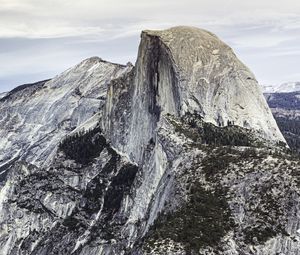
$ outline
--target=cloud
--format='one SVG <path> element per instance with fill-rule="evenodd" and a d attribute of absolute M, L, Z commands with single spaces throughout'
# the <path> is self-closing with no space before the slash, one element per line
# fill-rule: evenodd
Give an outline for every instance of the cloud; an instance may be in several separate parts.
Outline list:
<path fill-rule="evenodd" d="M 95 55 L 117 62 L 135 61 L 140 31 L 144 29 L 161 29 L 177 25 L 191 25 L 208 29 L 215 33 L 233 48 L 257 75 L 258 79 L 266 83 L 276 82 L 286 76 L 298 77 L 294 68 L 288 68 L 299 59 L 300 43 L 300 0 L 254 0 L 250 1 L 230 0 L 187 0 L 183 1 L 165 0 L 109 0 L 51 0 L 47 1 L 33 0 L 0 0 L 0 78 L 0 91 L 4 81 L 16 85 L 23 80 L 19 77 L 28 77 L 27 73 L 31 73 L 34 78 L 48 78 L 41 75 L 57 73 L 87 57 Z M 271 72 L 270 64 L 276 70 L 283 70 L 279 72 Z"/>
<path fill-rule="evenodd" d="M 292 6 L 288 4 L 289 0 L 284 1 L 278 0 L 275 3 L 269 0 L 261 1 L 255 0 L 249 1 L 231 0 L 227 0 L 226 3 L 222 0 L 199 0 L 175 1 L 167 0 L 163 1 L 155 0 L 150 1 L 142 0 L 129 0 L 127 1 L 115 0 L 106 1 L 102 0 L 77 0 L 73 1 L 67 0 L 62 1 L 56 0 L 48 1 L 26 0 L 0 0 L 0 37 L 54 38 L 59 37 L 81 36 L 94 37 L 105 36 L 115 32 L 116 36 L 119 34 L 131 35 L 141 28 L 162 28 L 171 25 L 175 25 L 183 23 L 210 27 L 221 31 L 224 29 L 238 25 L 251 26 L 273 24 L 274 29 L 279 26 L 283 29 L 291 29 L 300 24 L 300 20 L 298 15 L 294 14 L 297 10 L 300 11 L 300 4 L 294 1 Z"/>
<path fill-rule="evenodd" d="M 98 27 L 91 27 L 85 26 L 79 27 L 59 25 L 60 26 L 47 25 L 47 27 L 38 27 L 32 26 L 25 24 L 20 24 L 16 26 L 11 26 L 8 28 L 4 25 L 0 25 L 0 37 L 5 38 L 28 38 L 32 39 L 47 38 L 52 38 L 73 37 L 80 36 L 95 37 L 95 36 L 99 37 L 103 34 L 105 30 Z"/>

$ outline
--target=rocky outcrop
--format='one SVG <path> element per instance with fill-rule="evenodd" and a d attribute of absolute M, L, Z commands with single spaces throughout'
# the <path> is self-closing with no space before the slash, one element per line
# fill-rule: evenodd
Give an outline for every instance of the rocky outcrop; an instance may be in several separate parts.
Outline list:
<path fill-rule="evenodd" d="M 137 166 L 132 164 L 125 158 L 117 154 L 106 142 L 99 129 L 96 128 L 82 135 L 83 139 L 66 140 L 62 143 L 58 154 L 54 159 L 52 164 L 47 169 L 41 169 L 22 161 L 12 165 L 7 177 L 7 183 L 2 190 L 1 197 L 9 200 L 1 202 L 1 216 L 0 243 L 2 254 L 51 254 L 99 254 L 103 248 L 98 242 L 102 240 L 111 240 L 118 232 L 120 227 L 126 220 L 126 216 L 119 211 L 124 200 L 128 199 L 129 192 L 137 171 Z M 70 153 L 74 148 L 69 145 L 76 142 L 76 149 L 84 151 L 86 146 L 91 147 L 95 145 L 93 158 L 83 162 L 82 158 Z M 62 145 L 68 142 L 68 146 Z"/>

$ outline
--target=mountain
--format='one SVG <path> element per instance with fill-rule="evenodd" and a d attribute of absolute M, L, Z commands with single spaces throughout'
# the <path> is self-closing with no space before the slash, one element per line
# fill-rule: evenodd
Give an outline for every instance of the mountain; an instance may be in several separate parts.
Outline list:
<path fill-rule="evenodd" d="M 246 66 L 239 61 L 232 50 L 212 33 L 194 27 L 177 27 L 161 31 L 142 31 L 136 66 L 126 66 L 109 63 L 97 58 L 88 59 L 51 80 L 21 87 L 0 100 L 1 114 L 1 145 L 0 240 L 0 249 L 4 255 L 79 254 L 83 255 L 116 254 L 299 254 L 299 205 L 300 201 L 299 170 L 299 158 L 289 151 L 255 78 Z"/>
<path fill-rule="evenodd" d="M 289 82 L 278 85 L 262 85 L 264 93 L 287 93 L 300 91 L 300 82 Z"/>
<path fill-rule="evenodd" d="M 125 153 L 129 154 L 133 160 L 138 162 L 142 154 L 140 148 L 146 146 L 150 139 L 153 139 L 161 116 L 168 113 L 177 116 L 183 116 L 188 112 L 197 112 L 205 122 L 209 122 L 218 126 L 226 126 L 229 122 L 240 126 L 253 129 L 269 140 L 285 141 L 277 126 L 261 92 L 260 88 L 252 73 L 236 57 L 231 49 L 214 35 L 207 31 L 189 27 L 177 27 L 164 31 L 144 31 L 141 36 L 141 41 L 136 66 L 136 71 L 131 80 L 126 82 L 132 85 L 126 90 L 126 94 L 112 93 L 116 90 L 112 85 L 110 93 L 114 99 L 110 102 L 105 113 L 108 117 L 104 122 L 103 129 L 108 131 L 107 136 L 111 138 L 114 146 Z M 126 114 L 121 117 L 117 107 L 120 96 L 130 98 L 125 102 L 119 102 L 127 108 Z M 115 134 L 117 130 L 120 135 Z"/>

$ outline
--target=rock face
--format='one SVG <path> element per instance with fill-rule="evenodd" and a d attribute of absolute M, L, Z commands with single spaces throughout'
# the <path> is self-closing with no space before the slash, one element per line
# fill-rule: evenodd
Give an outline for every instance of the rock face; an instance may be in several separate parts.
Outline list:
<path fill-rule="evenodd" d="M 158 98 L 164 103 L 160 103 L 163 112 L 182 114 L 195 111 L 201 114 L 205 121 L 218 125 L 225 126 L 229 120 L 237 125 L 261 131 L 267 138 L 272 139 L 282 140 L 282 137 L 272 117 L 269 109 L 261 94 L 261 91 L 254 76 L 246 66 L 239 61 L 231 49 L 214 35 L 211 33 L 197 28 L 183 27 L 176 27 L 163 31 L 145 31 L 141 38 L 150 38 L 147 40 L 156 40 L 158 45 L 162 45 L 160 51 L 169 56 L 172 61 L 172 66 L 175 70 L 177 81 L 173 79 L 173 88 L 169 88 L 169 91 L 161 92 L 170 83 L 168 79 L 164 79 L 165 75 L 158 73 Z M 157 58 L 158 70 L 164 66 L 164 55 L 158 54 L 162 57 Z M 177 105 L 165 99 L 170 97 L 170 91 L 172 91 L 178 96 L 172 95 Z"/>
<path fill-rule="evenodd" d="M 126 116 L 126 126 L 123 133 L 128 133 L 128 137 L 125 143 L 123 134 L 121 138 L 122 142 L 118 141 L 114 133 L 108 136 L 113 136 L 113 144 L 123 151 L 131 155 L 133 159 L 138 162 L 141 157 L 140 151 L 154 135 L 160 116 L 167 113 L 182 117 L 187 112 L 197 112 L 203 117 L 204 121 L 220 126 L 226 126 L 229 122 L 247 128 L 253 129 L 269 140 L 285 141 L 278 128 L 270 110 L 253 75 L 246 66 L 241 63 L 230 48 L 210 32 L 196 28 L 186 27 L 176 27 L 162 31 L 142 31 L 141 39 L 135 73 L 127 83 L 131 84 L 126 96 L 131 98 L 132 102 L 127 103 L 126 112 L 130 112 L 131 116 Z M 111 118 L 112 112 L 109 104 L 106 115 L 108 123 L 119 121 Z M 111 87 L 111 95 L 117 99 L 120 95 L 112 95 L 118 84 Z M 109 132 L 111 128 L 104 128 Z M 105 124 L 110 126 L 116 124 Z M 123 120 L 120 125 L 124 125 Z"/>
<path fill-rule="evenodd" d="M 43 165 L 47 165 L 55 153 L 56 147 L 60 140 L 81 124 L 92 118 L 106 98 L 107 87 L 110 81 L 125 73 L 129 69 L 123 66 L 109 63 L 101 60 L 100 58 L 95 57 L 86 60 L 61 74 L 51 80 L 21 86 L 9 93 L 0 100 L 0 123 L 1 127 L 0 132 L 1 139 L 0 144 L 0 166 L 7 164 L 13 160 L 24 160 L 38 166 Z"/>
<path fill-rule="evenodd" d="M 285 141 L 276 124 L 252 74 L 235 56 L 232 50 L 211 33 L 196 28 L 178 27 L 163 31 L 143 31 L 136 66 L 123 66 L 109 63 L 97 58 L 89 59 L 49 81 L 23 87 L 7 94 L 0 101 L 3 112 L 0 143 L 7 148 L 0 151 L 2 159 L 0 205 L 0 249 L 4 255 L 25 254 L 79 254 L 83 255 L 142 254 L 300 254 L 299 218 L 300 186 L 299 160 L 287 151 Z M 39 125 L 32 125 L 34 120 Z"/>

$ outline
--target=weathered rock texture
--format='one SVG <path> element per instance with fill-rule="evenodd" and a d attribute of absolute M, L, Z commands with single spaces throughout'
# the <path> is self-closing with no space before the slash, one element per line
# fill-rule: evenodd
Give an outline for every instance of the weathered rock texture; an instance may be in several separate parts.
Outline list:
<path fill-rule="evenodd" d="M 230 122 L 243 127 L 256 130 L 264 137 L 270 140 L 285 141 L 278 128 L 270 110 L 253 75 L 246 66 L 239 61 L 230 47 L 225 44 L 211 33 L 197 28 L 185 27 L 177 27 L 162 31 L 146 31 L 142 33 L 135 73 L 130 81 L 126 82 L 132 86 L 127 86 L 127 96 L 131 102 L 127 104 L 126 112 L 131 114 L 130 118 L 126 117 L 126 126 L 124 130 L 128 135 L 127 141 L 121 136 L 123 143 L 119 142 L 114 133 L 112 139 L 121 150 L 130 154 L 134 160 L 139 161 L 141 156 L 140 152 L 150 139 L 154 137 L 154 133 L 161 115 L 168 113 L 178 116 L 182 116 L 187 112 L 197 112 L 207 121 L 219 126 L 225 126 Z M 111 123 L 117 121 L 111 118 L 110 100 L 107 109 L 107 121 Z M 118 82 L 111 89 L 112 95 L 114 90 L 118 90 Z M 119 98 L 118 94 L 111 97 Z M 124 123 L 121 119 L 120 126 Z M 108 128 L 107 133 L 112 131 Z"/>
<path fill-rule="evenodd" d="M 24 160 L 33 164 L 40 165 L 47 165 L 55 153 L 56 146 L 62 138 L 68 134 L 78 126 L 92 118 L 99 109 L 100 105 L 104 103 L 106 98 L 107 86 L 111 80 L 124 74 L 130 67 L 125 67 L 120 65 L 108 63 L 96 57 L 84 61 L 54 78 L 50 80 L 21 86 L 9 93 L 0 100 L 0 134 L 1 138 L 0 143 L 0 167 L 16 159 Z"/>

